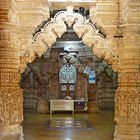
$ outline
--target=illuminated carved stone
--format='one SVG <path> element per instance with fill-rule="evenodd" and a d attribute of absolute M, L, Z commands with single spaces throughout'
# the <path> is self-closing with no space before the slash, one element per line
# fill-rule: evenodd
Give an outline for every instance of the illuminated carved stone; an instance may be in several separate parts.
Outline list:
<path fill-rule="evenodd" d="M 66 30 L 66 24 L 63 22 L 66 22 L 70 28 L 74 23 L 73 28 L 74 30 L 80 38 L 81 36 L 84 44 L 85 43 L 88 47 L 92 47 L 90 46 L 94 45 L 96 49 L 96 47 L 99 47 L 103 49 L 106 47 L 106 48 L 110 48 L 109 44 L 107 44 L 107 42 L 104 36 L 101 34 L 99 32 L 94 25 L 87 20 L 84 19 L 87 19 L 80 14 L 68 10 L 66 11 L 62 11 L 58 12 L 50 22 L 46 23 L 46 24 L 41 31 L 35 34 L 34 38 L 34 42 L 33 42 L 35 46 L 40 46 L 43 48 L 47 47 L 52 46 L 52 44 L 56 42 L 56 38 L 61 36 Z M 106 53 L 104 53 L 104 57 L 108 58 L 109 57 L 111 57 L 111 55 L 109 55 L 112 51 L 111 49 L 107 49 Z M 96 51 L 96 53 L 100 53 L 101 52 Z M 58 26 L 59 28 L 56 27 Z M 95 50 L 94 48 L 93 51 Z M 107 53 L 107 56 L 106 55 Z"/>
<path fill-rule="evenodd" d="M 140 140 L 139 127 L 140 119 L 139 121 L 140 107 L 139 99 L 140 91 L 139 87 L 140 85 L 140 72 L 139 68 L 140 62 L 140 39 L 139 30 L 140 16 L 139 12 L 140 6 L 140 0 L 127 1 L 129 0 L 120 1 L 121 15 L 121 20 L 124 38 L 116 40 L 112 38 L 117 20 L 117 3 L 112 0 L 100 1 L 96 1 L 90 8 L 90 19 L 92 20 L 93 24 L 90 24 L 81 14 L 70 11 L 64 11 L 58 12 L 52 20 L 45 25 L 46 28 L 34 36 L 34 44 L 31 45 L 32 41 L 31 36 L 26 38 L 27 34 L 32 35 L 34 29 L 41 21 L 49 19 L 49 9 L 47 1 L 41 0 L 34 1 L 20 0 L 16 1 L 4 0 L 0 0 L 0 17 L 1 21 L 0 42 L 0 127 L 10 124 L 18 124 L 18 129 L 23 118 L 22 107 L 22 91 L 19 87 L 20 74 L 19 69 L 23 72 L 27 62 L 31 62 L 35 58 L 35 54 L 41 56 L 56 40 L 59 37 L 66 31 L 66 26 L 65 21 L 69 26 L 73 26 L 74 30 L 87 46 L 92 48 L 92 49 L 98 56 L 106 59 L 112 66 L 114 70 L 119 72 L 119 87 L 116 92 L 115 102 L 116 106 L 115 117 L 116 123 L 114 139 L 117 140 Z M 107 39 L 102 36 L 94 26 L 95 23 L 103 27 L 107 34 Z M 26 39 L 21 41 L 18 37 L 21 33 Z M 43 36 L 39 34 L 43 32 Z"/>

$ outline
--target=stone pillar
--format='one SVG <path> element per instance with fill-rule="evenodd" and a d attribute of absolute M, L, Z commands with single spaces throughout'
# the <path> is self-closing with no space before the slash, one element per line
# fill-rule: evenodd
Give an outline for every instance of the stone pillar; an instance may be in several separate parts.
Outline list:
<path fill-rule="evenodd" d="M 116 124 L 115 129 L 114 140 L 139 140 L 140 138 L 140 124 L 139 126 L 140 118 L 140 63 L 140 34 L 139 36 L 140 31 L 139 24 L 140 26 L 139 5 L 140 1 L 134 1 L 132 2 L 128 0 L 120 0 L 120 15 L 119 20 L 120 20 L 123 32 L 123 38 L 119 38 L 113 39 L 115 32 L 113 31 L 113 27 L 117 26 L 116 20 L 118 16 L 117 12 L 119 7 L 118 7 L 117 3 L 111 2 L 107 4 L 103 4 L 107 2 L 107 1 L 100 3 L 96 2 L 96 8 L 91 8 L 91 19 L 94 23 L 96 21 L 98 25 L 102 26 L 105 30 L 105 32 L 109 41 L 109 44 L 112 49 L 112 58 L 109 60 L 112 65 L 113 69 L 118 72 L 118 89 L 116 90 L 115 99 L 115 118 Z M 112 31 L 109 33 L 107 30 L 112 28 Z M 107 11 L 108 12 L 103 12 L 103 11 Z"/>
<path fill-rule="evenodd" d="M 11 23 L 10 25 L 10 17 L 9 12 L 12 5 L 10 0 L 5 0 L 7 1 L 0 1 L 0 28 L 0 139 L 6 136 L 11 135 L 15 135 L 16 138 L 21 139 L 20 135 L 22 131 L 21 123 L 23 119 L 23 102 L 22 91 L 19 86 L 20 76 L 18 69 L 19 69 L 19 61 L 18 50 L 19 44 L 18 40 L 16 40 L 17 37 L 13 30 L 15 29 Z M 11 139 L 13 139 L 12 136 Z"/>
<path fill-rule="evenodd" d="M 140 89 L 140 45 L 140 35 L 134 32 L 129 32 L 125 31 L 124 37 L 121 41 L 119 48 L 119 54 L 120 62 L 119 60 L 120 68 L 118 78 L 118 84 L 119 84 L 115 97 L 115 119 L 116 123 L 115 130 L 114 139 L 117 140 L 139 140 L 140 138 Z"/>
<path fill-rule="evenodd" d="M 12 33 L 10 30 L 2 29 L 0 31 L 0 135 L 2 136 L 9 135 L 13 134 L 18 135 L 21 133 L 21 123 L 23 119 L 23 100 L 22 91 L 19 86 L 20 79 L 19 66 L 19 62 L 18 47 L 19 43 L 18 40 L 13 40 L 16 39 L 16 34 Z"/>
<path fill-rule="evenodd" d="M 44 2 L 43 0 L 31 2 L 29 1 L 16 1 L 5 0 L 1 1 L 0 2 L 0 57 L 0 138 L 9 135 L 16 135 L 16 138 L 19 137 L 18 139 L 22 139 L 21 135 L 22 131 L 21 123 L 23 119 L 23 92 L 20 88 L 19 84 L 20 80 L 20 72 L 23 72 L 25 68 L 27 62 L 32 61 L 32 59 L 33 47 L 31 46 L 32 42 L 32 36 L 34 29 L 35 31 L 35 26 L 36 26 L 41 23 L 42 20 L 47 20 L 49 16 L 49 9 L 47 5 L 47 2 Z"/>

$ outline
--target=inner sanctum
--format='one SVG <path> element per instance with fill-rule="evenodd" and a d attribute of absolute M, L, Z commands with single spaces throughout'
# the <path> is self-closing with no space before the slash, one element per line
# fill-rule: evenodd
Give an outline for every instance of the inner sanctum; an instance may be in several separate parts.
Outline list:
<path fill-rule="evenodd" d="M 8 0 L 0 2 L 0 96 L 0 140 L 77 140 L 81 139 L 90 140 L 140 140 L 140 102 L 140 17 L 140 0 L 128 0 L 124 1 L 118 0 L 29 0 Z"/>
<path fill-rule="evenodd" d="M 103 58 L 99 58 L 93 53 L 91 49 L 86 46 L 77 36 L 72 28 L 69 28 L 53 45 L 51 48 L 40 57 L 37 56 L 32 63 L 28 63 L 24 72 L 22 73 L 20 86 L 23 90 L 24 98 L 24 106 L 25 110 L 28 109 L 33 109 L 43 113 L 48 113 L 50 110 L 50 100 L 62 100 L 60 99 L 69 100 L 74 100 L 74 111 L 82 111 L 95 112 L 107 108 L 114 109 L 114 98 L 115 90 L 117 87 L 117 73 L 112 70 L 112 66 L 106 62 Z M 61 106 L 60 109 L 61 112 Z"/>

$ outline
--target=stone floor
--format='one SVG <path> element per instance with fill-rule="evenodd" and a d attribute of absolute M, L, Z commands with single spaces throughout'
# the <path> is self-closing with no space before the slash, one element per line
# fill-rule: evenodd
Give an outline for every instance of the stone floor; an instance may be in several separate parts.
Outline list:
<path fill-rule="evenodd" d="M 52 115 L 38 113 L 34 111 L 26 111 L 24 114 L 24 120 L 23 124 L 24 134 L 24 140 L 113 140 L 114 127 L 114 123 L 113 119 L 114 114 L 113 111 L 102 111 L 98 113 L 91 114 L 85 113 L 76 113 L 73 115 L 70 113 L 56 113 Z M 92 122 L 93 126 L 96 129 L 92 130 L 87 130 L 69 129 L 54 129 L 50 130 L 45 128 L 43 124 L 44 124 L 47 119 L 53 120 L 51 119 L 79 119 L 86 120 Z M 3 139 L 1 140 L 20 140 L 16 137 L 18 136 L 11 136 Z"/>
<path fill-rule="evenodd" d="M 73 115 L 70 113 L 56 113 L 50 116 L 49 114 L 42 114 L 31 111 L 26 111 L 25 114 L 23 126 L 24 130 L 24 136 L 25 140 L 81 140 L 79 139 L 86 140 L 113 140 L 114 127 L 114 123 L 113 119 L 114 113 L 111 111 L 103 111 L 99 113 L 90 114 L 86 113 L 76 113 Z M 93 130 L 79 130 L 71 129 L 61 130 L 63 129 L 49 130 L 43 127 L 44 122 L 48 119 L 79 119 L 90 120 L 92 123 L 95 129 Z"/>

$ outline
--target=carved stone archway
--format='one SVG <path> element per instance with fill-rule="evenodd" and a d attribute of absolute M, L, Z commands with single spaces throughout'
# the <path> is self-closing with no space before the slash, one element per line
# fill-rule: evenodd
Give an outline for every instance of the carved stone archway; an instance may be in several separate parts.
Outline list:
<path fill-rule="evenodd" d="M 112 55 L 112 50 L 107 40 L 104 35 L 101 34 L 94 24 L 93 24 L 87 19 L 79 13 L 73 12 L 73 8 L 68 6 L 67 11 L 61 11 L 56 14 L 51 20 L 52 21 L 47 22 L 41 30 L 41 31 L 36 33 L 33 39 L 33 44 L 34 52 L 39 56 L 40 56 L 45 52 L 46 52 L 48 48 L 52 46 L 56 41 L 56 39 L 61 37 L 63 33 L 65 33 L 67 29 L 67 24 L 70 28 L 72 25 L 75 32 L 78 36 L 80 38 L 82 38 L 83 43 L 87 45 L 90 49 L 91 48 L 94 53 L 99 57 L 101 57 L 109 61 L 111 59 Z"/>
<path fill-rule="evenodd" d="M 60 38 L 67 30 L 67 26 L 69 27 L 73 27 L 73 29 L 78 36 L 78 37 L 82 39 L 83 43 L 92 50 L 95 55 L 99 58 L 103 58 L 104 59 L 110 64 L 112 64 L 112 67 L 114 71 L 117 71 L 118 69 L 118 59 L 117 52 L 114 52 L 110 46 L 110 44 L 106 37 L 102 34 L 100 33 L 98 28 L 81 14 L 76 12 L 74 12 L 72 7 L 67 7 L 67 10 L 65 11 L 61 11 L 57 13 L 56 14 L 56 15 L 41 28 L 41 31 L 37 32 L 34 36 L 32 42 L 32 55 L 29 55 L 26 61 L 23 56 L 24 68 L 23 66 L 22 71 L 25 69 L 26 63 L 30 63 L 35 59 L 36 55 L 40 57 L 50 48 L 51 48 L 53 44 L 57 41 L 57 38 Z M 20 64 L 23 65 L 23 63 Z"/>
<path fill-rule="evenodd" d="M 18 135 L 22 130 L 21 125 L 20 125 L 23 120 L 23 102 L 22 91 L 19 86 L 20 76 L 19 71 L 23 72 L 25 68 L 27 63 L 31 62 L 35 58 L 35 54 L 40 56 L 55 42 L 57 37 L 61 37 L 61 36 L 66 30 L 66 26 L 65 21 L 69 26 L 73 26 L 74 30 L 87 46 L 91 48 L 98 57 L 102 57 L 112 64 L 113 70 L 118 72 L 118 80 L 119 86 L 116 92 L 115 99 L 115 119 L 116 123 L 114 139 L 117 140 L 139 140 L 140 138 L 140 79 L 140 72 L 139 68 L 140 62 L 140 37 L 139 33 L 140 31 L 138 14 L 135 13 L 138 8 L 130 9 L 133 7 L 138 6 L 139 2 L 133 5 L 132 3 L 128 4 L 127 1 L 122 2 L 122 12 L 125 17 L 124 26 L 122 29 L 124 31 L 122 39 L 114 39 L 110 33 L 111 38 L 108 40 L 98 32 L 98 29 L 81 15 L 77 13 L 74 13 L 70 7 L 68 7 L 68 10 L 57 13 L 55 17 L 49 22 L 45 25 L 41 32 L 37 33 L 34 37 L 34 40 L 32 40 L 32 29 L 27 28 L 27 25 L 31 25 L 35 22 L 38 24 L 42 20 L 44 20 L 45 14 L 40 14 L 35 17 L 34 13 L 30 22 L 30 15 L 24 14 L 26 15 L 20 14 L 16 7 L 23 8 L 28 7 L 27 0 L 24 6 L 15 6 L 15 2 L 11 4 L 11 1 L 3 1 L 0 3 L 4 3 L 5 9 L 2 8 L 2 20 L 0 36 L 0 50 L 1 54 L 0 59 L 0 135 L 4 135 L 13 134 L 17 133 Z M 110 17 L 106 16 L 101 16 L 99 12 L 99 14 L 93 14 L 95 17 L 97 23 L 98 20 L 109 23 L 112 18 L 112 14 Z M 105 5 L 97 7 L 100 8 L 107 8 L 109 12 L 109 7 L 105 2 Z M 30 6 L 36 6 L 38 7 L 38 3 Z M 109 25 L 109 30 L 113 30 L 112 29 Z M 11 10 L 9 5 L 12 5 Z M 109 13 L 106 11 L 105 15 Z M 112 7 L 114 10 L 114 5 Z"/>
<path fill-rule="evenodd" d="M 113 70 L 118 72 L 118 84 L 119 86 L 116 92 L 115 99 L 115 118 L 116 124 L 114 138 L 116 140 L 133 140 L 131 139 L 137 140 L 140 138 L 139 131 L 139 125 L 140 119 L 138 111 L 140 113 L 139 106 L 139 102 L 138 104 L 140 90 L 138 86 L 140 81 L 140 74 L 138 70 L 138 62 L 140 58 L 138 53 L 135 58 L 134 56 L 136 52 L 140 52 L 140 49 L 136 43 L 135 45 L 136 47 L 132 49 L 131 43 L 132 45 L 136 39 L 130 39 L 130 44 L 125 44 L 127 34 L 123 39 L 116 39 L 118 40 L 113 39 L 109 41 L 101 34 L 100 34 L 98 29 L 84 17 L 81 14 L 73 12 L 72 8 L 68 6 L 67 11 L 62 11 L 57 13 L 54 18 L 43 27 L 40 32 L 37 33 L 34 37 L 33 45 L 36 53 L 40 56 L 45 52 L 46 52 L 48 48 L 52 46 L 52 44 L 56 42 L 57 37 L 61 37 L 62 34 L 66 32 L 66 23 L 70 28 L 72 25 L 76 34 L 82 39 L 83 43 L 87 45 L 97 56 L 103 58 L 109 62 L 112 66 Z M 129 63 L 131 59 L 133 59 L 134 65 L 132 69 Z M 113 41 L 117 42 L 116 44 L 116 50 L 114 49 L 112 50 Z M 117 47 L 122 47 L 118 49 Z M 129 53 L 131 58 L 129 58 Z"/>

